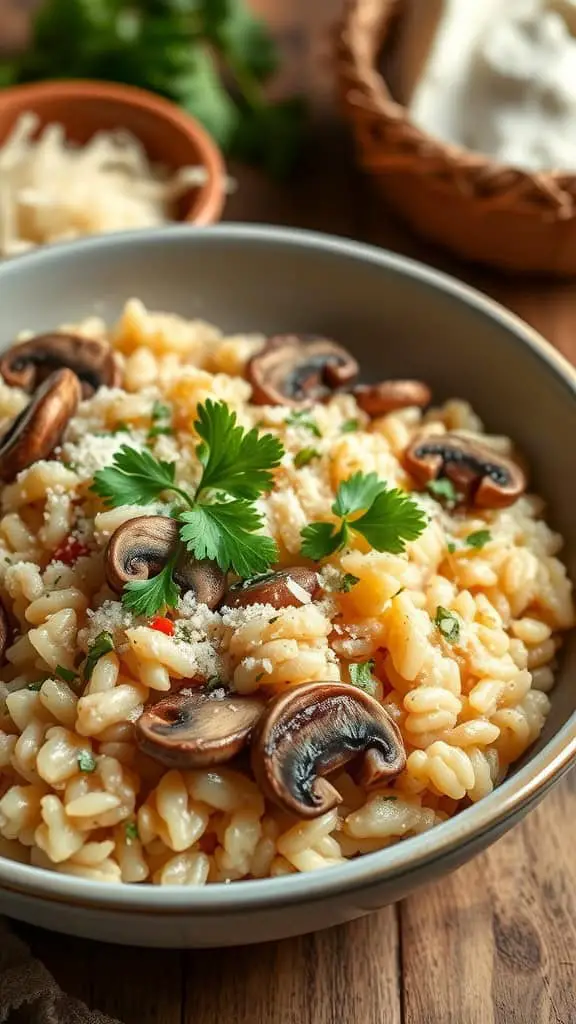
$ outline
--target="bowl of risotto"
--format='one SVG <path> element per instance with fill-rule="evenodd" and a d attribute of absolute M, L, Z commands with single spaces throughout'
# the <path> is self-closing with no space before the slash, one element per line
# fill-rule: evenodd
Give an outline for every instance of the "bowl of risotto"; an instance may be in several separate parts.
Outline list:
<path fill-rule="evenodd" d="M 220 946 L 284 937 L 347 921 L 401 897 L 478 853 L 523 816 L 573 763 L 576 747 L 572 578 L 576 571 L 575 485 L 570 444 L 576 424 L 576 383 L 573 369 L 526 325 L 478 293 L 435 271 L 380 250 L 311 233 L 229 224 L 210 229 L 128 233 L 51 247 L 0 266 L 2 329 L 0 360 L 0 910 L 55 930 L 118 942 L 171 946 Z"/>

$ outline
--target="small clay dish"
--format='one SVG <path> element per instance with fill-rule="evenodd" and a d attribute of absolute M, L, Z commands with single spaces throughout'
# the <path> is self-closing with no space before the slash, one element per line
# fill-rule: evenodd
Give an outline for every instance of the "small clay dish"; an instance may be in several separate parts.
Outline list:
<path fill-rule="evenodd" d="M 207 170 L 206 183 L 188 190 L 179 201 L 178 220 L 205 226 L 219 220 L 224 205 L 226 186 L 223 158 L 216 144 L 200 123 L 170 102 L 152 93 L 125 85 L 86 80 L 50 81 L 13 87 L 0 92 L 0 146 L 4 142 L 22 115 L 28 112 L 36 114 L 39 120 L 38 133 L 49 123 L 62 123 L 68 140 L 85 145 L 98 130 L 125 129 L 138 138 L 143 145 L 151 161 L 175 170 L 185 166 L 201 166 Z"/>
<path fill-rule="evenodd" d="M 390 207 L 405 218 L 416 231 L 468 260 L 480 262 L 508 271 L 563 276 L 576 275 L 576 174 L 558 171 L 532 173 L 499 163 L 484 154 L 446 143 L 421 130 L 411 121 L 408 109 L 397 102 L 382 67 L 387 58 L 394 57 L 394 43 L 408 8 L 405 0 L 346 0 L 343 18 L 338 29 L 336 47 L 339 89 L 343 109 L 354 131 L 359 162 Z"/>

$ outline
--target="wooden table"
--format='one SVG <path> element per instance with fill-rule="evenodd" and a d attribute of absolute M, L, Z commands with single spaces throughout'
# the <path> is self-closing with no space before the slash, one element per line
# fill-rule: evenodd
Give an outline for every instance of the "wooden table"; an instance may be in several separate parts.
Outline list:
<path fill-rule="evenodd" d="M 26 928 L 25 935 L 65 989 L 128 1024 L 531 1024 L 571 1024 L 576 1021 L 576 858 L 567 833 L 576 818 L 576 776 L 572 774 L 552 792 L 527 821 L 466 867 L 399 904 L 353 924 L 303 938 L 262 946 L 217 951 L 161 952 L 103 946 Z M 275 186 L 254 172 L 236 169 L 240 187 L 229 203 L 226 219 L 298 225 L 374 242 L 436 264 L 472 282 L 516 311 L 576 362 L 576 289 L 573 284 L 531 283 L 462 267 L 410 236 L 372 201 L 366 183 L 354 168 L 347 135 L 334 112 L 328 31 L 341 6 L 339 0 L 253 0 L 254 6 L 271 20 L 286 59 L 280 89 L 305 88 L 313 107 L 314 125 L 302 170 L 290 186 Z M 26 24 L 26 0 L 0 0 L 0 44 L 22 39 Z"/>

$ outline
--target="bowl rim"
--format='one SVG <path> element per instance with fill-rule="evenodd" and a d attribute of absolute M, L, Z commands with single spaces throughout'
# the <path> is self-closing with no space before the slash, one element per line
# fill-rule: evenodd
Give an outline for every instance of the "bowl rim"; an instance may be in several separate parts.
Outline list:
<path fill-rule="evenodd" d="M 546 792 L 576 762 L 576 709 L 568 720 L 526 764 L 483 799 L 429 831 L 379 851 L 322 871 L 229 884 L 218 883 L 195 889 L 176 886 L 135 885 L 100 882 L 57 873 L 0 857 L 0 890 L 78 908 L 167 916 L 208 916 L 220 911 L 232 914 L 258 909 L 267 910 L 329 898 L 345 891 L 348 896 L 400 877 L 406 878 L 438 859 L 475 845 L 487 831 L 503 831 Z M 442 272 L 414 260 L 374 246 L 312 231 L 272 226 L 235 223 L 200 229 L 189 226 L 123 232 L 45 247 L 0 265 L 0 281 L 30 270 L 40 271 L 51 262 L 67 263 L 115 248 L 129 253 L 134 246 L 164 249 L 172 244 L 227 246 L 230 241 L 263 248 L 278 246 L 294 250 L 310 250 L 325 256 L 369 264 L 438 291 L 505 329 L 519 348 L 525 348 L 563 387 L 576 403 L 576 368 L 521 319 L 475 289 Z"/>
<path fill-rule="evenodd" d="M 168 122 L 183 135 L 193 142 L 198 154 L 196 161 L 207 169 L 207 181 L 196 188 L 194 198 L 183 222 L 189 222 L 204 227 L 218 220 L 222 212 L 226 196 L 226 171 L 222 152 L 213 138 L 200 122 L 171 101 L 146 89 L 120 83 L 91 79 L 51 79 L 13 86 L 3 89 L 0 95 L 0 107 L 29 98 L 40 105 L 44 99 L 80 101 L 97 98 L 106 99 L 149 114 L 158 121 Z"/>

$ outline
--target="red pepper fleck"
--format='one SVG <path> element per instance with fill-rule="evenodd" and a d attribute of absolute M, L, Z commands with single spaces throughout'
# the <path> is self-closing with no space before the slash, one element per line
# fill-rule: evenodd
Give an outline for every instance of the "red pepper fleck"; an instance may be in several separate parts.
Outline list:
<path fill-rule="evenodd" d="M 70 534 L 54 552 L 52 557 L 52 561 L 59 561 L 69 566 L 73 565 L 80 557 L 89 554 L 89 548 L 82 542 Z"/>
<path fill-rule="evenodd" d="M 175 631 L 174 623 L 166 617 L 160 616 L 155 616 L 150 622 L 150 627 L 169 636 L 173 636 Z"/>

